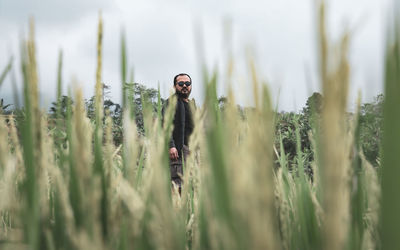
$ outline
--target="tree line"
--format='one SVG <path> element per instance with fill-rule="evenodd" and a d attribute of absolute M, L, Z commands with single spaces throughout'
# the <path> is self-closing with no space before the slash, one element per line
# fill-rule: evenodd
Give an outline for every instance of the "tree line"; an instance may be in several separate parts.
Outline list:
<path fill-rule="evenodd" d="M 291 166 L 295 164 L 298 148 L 299 145 L 305 161 L 306 170 L 312 174 L 310 165 L 314 158 L 314 151 L 312 143 L 312 135 L 318 127 L 318 123 L 322 109 L 323 101 L 323 97 L 320 93 L 314 92 L 307 100 L 303 109 L 299 112 L 275 112 L 275 149 L 280 155 L 283 150 Z M 356 118 L 356 113 L 348 113 L 349 120 L 358 119 L 356 134 L 359 143 L 367 160 L 375 166 L 379 165 L 383 114 L 383 106 L 384 96 L 381 94 L 374 98 L 372 102 L 362 104 Z M 140 135 L 144 135 L 143 106 L 147 106 L 151 108 L 155 114 L 157 113 L 158 99 L 159 93 L 157 89 L 147 87 L 138 83 L 127 84 L 128 94 L 128 101 L 131 107 L 131 114 L 135 119 Z M 118 103 L 113 102 L 109 97 L 109 86 L 103 83 L 103 103 L 105 116 L 110 116 L 113 122 L 112 126 L 113 138 L 115 145 L 120 145 L 123 141 L 123 127 L 122 129 L 123 113 L 122 106 Z M 63 123 L 67 117 L 69 108 L 74 102 L 71 97 L 63 95 L 57 102 L 52 102 L 47 114 L 49 129 L 53 129 L 58 118 Z M 24 120 L 24 108 L 17 108 L 11 104 L 6 104 L 1 98 L 0 103 L 0 114 L 5 115 L 13 115 L 17 125 Z M 93 95 L 90 99 L 85 100 L 86 111 L 89 119 L 94 122 L 95 116 L 95 99 Z M 223 96 L 218 99 L 219 108 L 223 110 L 227 101 L 226 97 Z M 245 108 L 238 105 L 238 112 L 245 118 Z M 166 101 L 162 98 L 160 98 L 162 104 Z"/>

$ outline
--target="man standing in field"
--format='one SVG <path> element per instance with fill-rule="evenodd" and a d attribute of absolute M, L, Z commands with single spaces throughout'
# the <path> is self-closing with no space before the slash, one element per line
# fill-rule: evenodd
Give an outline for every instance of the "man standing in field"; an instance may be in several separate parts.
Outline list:
<path fill-rule="evenodd" d="M 189 101 L 189 97 L 192 87 L 191 77 L 187 73 L 182 73 L 175 76 L 173 81 L 177 102 L 175 114 L 173 122 L 174 126 L 169 147 L 170 169 L 172 183 L 173 182 L 178 188 L 180 194 L 183 182 L 182 178 L 183 174 L 183 169 L 182 165 L 185 164 L 189 151 L 189 138 L 194 128 L 194 124 Z M 182 159 L 185 159 L 184 163 Z"/>

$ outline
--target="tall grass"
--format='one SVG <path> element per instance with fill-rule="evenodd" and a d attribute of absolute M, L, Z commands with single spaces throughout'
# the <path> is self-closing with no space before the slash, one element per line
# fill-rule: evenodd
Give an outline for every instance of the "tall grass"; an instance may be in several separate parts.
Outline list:
<path fill-rule="evenodd" d="M 144 136 L 139 134 L 133 115 L 132 98 L 127 80 L 127 51 L 124 35 L 121 40 L 121 74 L 124 112 L 123 123 L 124 138 L 123 145 L 117 147 L 113 144 L 110 117 L 103 112 L 102 83 L 101 79 L 103 22 L 99 17 L 95 92 L 96 116 L 94 121 L 90 121 L 85 112 L 82 90 L 74 89 L 74 104 L 68 102 L 67 117 L 62 121 L 59 113 L 55 130 L 48 130 L 46 114 L 39 108 L 38 79 L 34 37 L 34 26 L 31 20 L 29 39 L 21 45 L 25 116 L 17 125 L 12 118 L 0 118 L 0 213 L 2 221 L 0 229 L 0 249 L 274 249 L 396 249 L 400 247 L 396 234 L 400 225 L 397 211 L 399 203 L 395 190 L 400 176 L 397 167 L 399 116 L 396 107 L 398 103 L 398 35 L 388 46 L 386 70 L 385 130 L 383 152 L 382 180 L 360 151 L 357 114 L 350 118 L 346 112 L 350 70 L 348 59 L 348 46 L 351 35 L 346 33 L 337 45 L 333 44 L 326 29 L 324 5 L 319 5 L 319 48 L 321 84 L 325 98 L 321 119 L 316 118 L 310 136 L 315 157 L 311 165 L 314 174 L 312 180 L 304 171 L 306 156 L 302 153 L 299 130 L 295 131 L 297 146 L 294 168 L 289 169 L 287 156 L 280 137 L 280 150 L 274 150 L 274 114 L 267 85 L 259 77 L 255 64 L 250 58 L 248 80 L 254 91 L 255 106 L 244 109 L 243 113 L 237 108 L 232 87 L 228 92 L 227 104 L 223 110 L 219 109 L 217 96 L 218 72 L 204 75 L 206 95 L 203 107 L 193 107 L 195 126 L 190 143 L 191 152 L 184 167 L 184 184 L 181 196 L 170 182 L 168 152 L 168 144 L 171 134 L 176 101 L 173 97 L 161 118 L 161 100 L 159 95 L 157 112 L 153 112 L 143 96 Z M 62 55 L 60 52 L 57 91 L 58 104 L 62 95 Z M 232 67 L 228 71 L 230 80 L 234 76 Z M 383 202 L 379 203 L 382 189 Z"/>
<path fill-rule="evenodd" d="M 398 96 L 400 93 L 400 42 L 399 23 L 397 18 L 396 22 L 393 26 L 393 30 L 389 30 L 389 37 L 387 43 L 385 70 L 385 98 L 384 105 L 383 146 L 382 191 L 382 232 L 383 248 L 388 249 L 394 246 L 400 246 L 400 240 L 398 236 L 395 232 L 399 230 L 400 217 L 396 212 L 400 207 L 400 200 L 397 194 L 394 193 L 394 190 L 398 190 L 399 186 L 398 178 L 400 175 L 400 171 L 399 167 L 400 161 L 397 154 L 400 144 L 400 133 L 399 129 L 400 123 L 400 115 L 396 108 L 400 104 L 400 100 Z M 398 9 L 396 9 L 394 14 L 398 14 Z"/>

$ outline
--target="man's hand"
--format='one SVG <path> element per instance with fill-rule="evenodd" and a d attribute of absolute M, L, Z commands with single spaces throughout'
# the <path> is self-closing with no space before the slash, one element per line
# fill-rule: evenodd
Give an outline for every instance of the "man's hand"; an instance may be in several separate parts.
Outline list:
<path fill-rule="evenodd" d="M 173 147 L 169 149 L 169 153 L 171 161 L 172 160 L 178 160 L 178 152 L 176 148 L 174 147 Z"/>

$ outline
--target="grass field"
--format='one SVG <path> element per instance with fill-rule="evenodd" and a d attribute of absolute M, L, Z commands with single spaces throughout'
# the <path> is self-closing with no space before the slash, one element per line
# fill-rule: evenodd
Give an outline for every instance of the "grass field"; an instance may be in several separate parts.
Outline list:
<path fill-rule="evenodd" d="M 73 90 L 74 105 L 68 105 L 67 117 L 63 120 L 60 113 L 54 128 L 48 129 L 48 118 L 39 106 L 37 64 L 35 50 L 34 23 L 30 22 L 30 33 L 22 48 L 22 68 L 24 84 L 24 118 L 16 124 L 14 118 L 0 116 L 0 249 L 230 249 L 333 249 L 400 249 L 400 197 L 396 190 L 400 190 L 400 113 L 400 41 L 398 28 L 389 34 L 386 48 L 383 140 L 379 167 L 373 167 L 365 158 L 360 147 L 357 114 L 349 120 L 346 112 L 350 70 L 348 51 L 351 34 L 346 32 L 338 43 L 332 43 L 328 37 L 325 22 L 325 10 L 322 4 L 319 8 L 319 48 L 320 81 L 325 98 L 320 119 L 316 119 L 310 134 L 315 159 L 311 164 L 314 175 L 311 181 L 305 170 L 305 156 L 301 150 L 300 135 L 295 131 L 297 141 L 296 168 L 290 170 L 282 142 L 279 149 L 274 148 L 275 118 L 268 87 L 257 74 L 256 66 L 250 59 L 248 80 L 254 90 L 255 106 L 240 113 L 235 102 L 235 93 L 229 92 L 225 108 L 219 110 L 217 92 L 218 76 L 217 72 L 204 75 L 207 92 L 204 105 L 194 111 L 195 128 L 191 138 L 191 153 L 184 168 L 184 185 L 181 197 L 171 186 L 168 163 L 168 144 L 172 129 L 174 102 L 169 106 L 161 124 L 161 100 L 156 113 L 143 103 L 144 136 L 139 135 L 124 84 L 122 83 L 124 116 L 123 120 L 124 142 L 118 147 L 113 144 L 111 118 L 103 115 L 101 71 L 102 65 L 102 18 L 98 25 L 97 66 L 95 92 L 95 120 L 87 118 L 81 89 Z M 122 81 L 126 82 L 126 55 L 124 41 L 121 49 Z M 61 80 L 59 80 L 58 101 L 61 96 Z"/>

